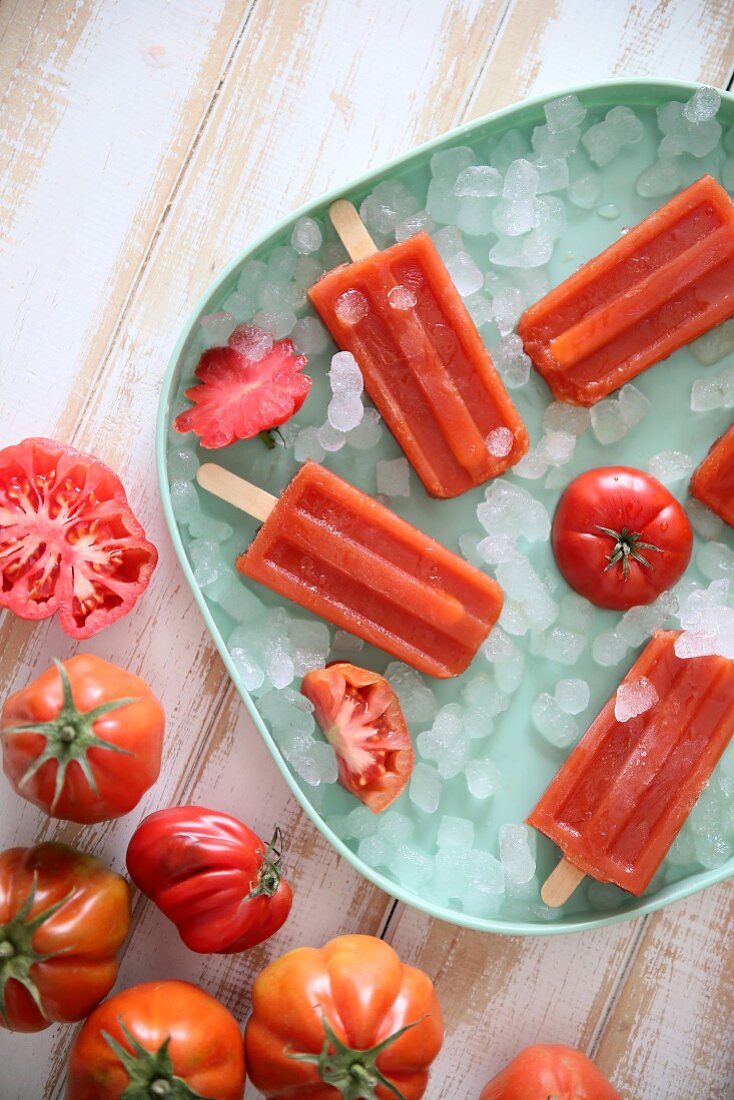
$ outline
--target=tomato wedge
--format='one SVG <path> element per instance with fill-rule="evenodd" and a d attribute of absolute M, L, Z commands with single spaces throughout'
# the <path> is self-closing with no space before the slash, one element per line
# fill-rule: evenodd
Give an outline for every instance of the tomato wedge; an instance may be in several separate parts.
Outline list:
<path fill-rule="evenodd" d="M 39 620 L 57 614 L 61 627 L 71 638 L 86 639 L 129 612 L 150 581 L 158 555 L 130 508 L 119 477 L 96 458 L 61 442 L 40 438 L 30 438 L 0 451 L 0 604 L 24 619 Z"/>
<path fill-rule="evenodd" d="M 643 471 L 625 467 L 607 467 L 587 471 L 572 481 L 561 496 L 553 519 L 551 542 L 557 566 L 569 585 L 599 607 L 621 610 L 651 602 L 679 579 L 689 562 L 692 548 L 692 529 L 682 506 L 661 483 Z"/>
<path fill-rule="evenodd" d="M 377 814 L 387 808 L 405 788 L 413 768 L 414 754 L 406 723 L 396 694 L 384 677 L 346 662 L 336 662 L 326 667 L 307 673 L 303 679 L 301 691 L 314 704 L 315 716 L 326 738 L 335 750 L 341 784 Z"/>

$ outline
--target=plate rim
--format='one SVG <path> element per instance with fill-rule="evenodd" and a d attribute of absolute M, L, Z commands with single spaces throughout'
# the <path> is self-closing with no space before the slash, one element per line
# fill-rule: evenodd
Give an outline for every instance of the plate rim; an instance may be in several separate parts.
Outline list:
<path fill-rule="evenodd" d="M 309 819 L 330 844 L 358 873 L 391 897 L 438 920 L 475 931 L 518 936 L 548 936 L 587 932 L 645 916 L 689 897 L 707 887 L 734 877 L 734 855 L 720 867 L 697 872 L 666 886 L 646 901 L 643 897 L 630 908 L 577 917 L 562 917 L 559 921 L 535 922 L 478 917 L 429 901 L 365 864 L 332 830 L 298 785 L 249 692 L 241 685 L 233 661 L 194 576 L 173 514 L 167 471 L 167 452 L 172 385 L 182 354 L 197 325 L 230 277 L 251 255 L 276 238 L 294 221 L 387 175 L 415 157 L 455 141 L 520 110 L 532 110 L 563 95 L 602 95 L 612 90 L 649 91 L 691 94 L 701 87 L 714 87 L 705 83 L 657 77 L 619 77 L 567 86 L 523 99 L 448 130 L 306 202 L 280 218 L 275 225 L 258 235 L 212 278 L 188 314 L 169 359 L 161 384 L 156 418 L 155 445 L 158 488 L 169 537 L 190 590 L 232 682 L 287 785 Z M 723 99 L 734 105 L 734 93 L 716 87 Z"/>

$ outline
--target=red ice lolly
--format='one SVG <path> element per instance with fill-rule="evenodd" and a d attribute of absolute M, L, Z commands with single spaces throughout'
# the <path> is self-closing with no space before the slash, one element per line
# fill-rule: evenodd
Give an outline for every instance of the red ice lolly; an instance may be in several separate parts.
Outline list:
<path fill-rule="evenodd" d="M 585 873 L 638 895 L 645 890 L 701 792 L 734 732 L 734 661 L 718 656 L 678 658 L 674 648 L 679 632 L 657 632 L 621 683 L 629 686 L 644 677 L 653 687 L 658 701 L 638 715 L 621 722 L 615 716 L 616 691 L 551 782 L 526 821 L 561 847 L 567 864 L 579 873 L 571 890 Z"/>
<path fill-rule="evenodd" d="M 313 461 L 307 461 L 277 499 L 217 466 L 205 463 L 196 474 L 201 486 L 265 521 L 252 542 L 235 563 L 241 573 L 424 672 L 443 679 L 464 671 L 497 619 L 502 608 L 502 591 L 495 581 L 355 487 Z"/>
<path fill-rule="evenodd" d="M 705 458 L 694 472 L 690 485 L 691 494 L 705 504 L 725 521 L 730 526 L 734 527 L 734 424 L 712 445 Z"/>
<path fill-rule="evenodd" d="M 356 262 L 329 271 L 309 291 L 309 296 L 339 347 L 354 354 L 370 397 L 431 495 L 442 498 L 454 497 L 513 466 L 528 449 L 526 429 L 492 363 L 491 358 L 429 235 L 420 233 L 383 251 L 378 252 L 350 203 L 338 202 L 332 208 L 332 218 Z M 357 246 L 349 245 L 355 224 Z"/>
<path fill-rule="evenodd" d="M 589 407 L 671 353 L 734 314 L 734 204 L 725 190 L 707 174 L 663 205 L 599 255 L 591 260 L 524 313 L 517 328 L 528 354 L 558 400 Z"/>

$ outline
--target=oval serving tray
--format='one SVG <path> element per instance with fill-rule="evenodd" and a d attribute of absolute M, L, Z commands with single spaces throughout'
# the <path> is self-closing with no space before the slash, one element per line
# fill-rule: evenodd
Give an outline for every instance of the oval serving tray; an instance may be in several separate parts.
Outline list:
<path fill-rule="evenodd" d="M 520 935 L 563 933 L 593 928 L 648 913 L 734 874 L 734 856 L 712 869 L 666 861 L 645 895 L 638 899 L 611 888 L 594 899 L 583 885 L 561 910 L 551 915 L 540 906 L 506 903 L 491 917 L 474 916 L 439 900 L 427 888 L 410 888 L 366 864 L 330 826 L 328 818 L 345 815 L 358 803 L 336 784 L 310 787 L 290 768 L 254 700 L 241 683 L 225 643 L 236 624 L 224 609 L 206 597 L 196 582 L 189 554 L 190 534 L 174 517 L 169 488 L 168 454 L 172 445 L 185 439 L 172 431 L 172 417 L 188 404 L 180 399 L 204 347 L 200 318 L 218 310 L 233 291 L 243 265 L 253 259 L 267 259 L 274 249 L 289 243 L 295 221 L 307 214 L 325 223 L 330 203 L 343 196 L 358 204 L 383 179 L 399 179 L 422 200 L 429 180 L 429 160 L 435 152 L 464 144 L 476 150 L 478 163 L 487 163 L 487 148 L 512 127 L 529 137 L 534 127 L 544 123 L 543 104 L 569 93 L 577 94 L 593 120 L 620 103 L 645 112 L 669 100 L 687 100 L 698 85 L 675 81 L 617 80 L 566 89 L 498 111 L 450 132 L 294 212 L 248 247 L 214 280 L 193 311 L 175 347 L 163 383 L 157 419 L 156 456 L 164 512 L 179 561 L 210 632 L 237 689 L 290 788 L 312 821 L 344 858 L 381 889 L 435 917 L 474 929 Z M 514 639 L 527 656 L 523 681 L 489 739 L 472 742 L 473 755 L 491 754 L 502 772 L 502 787 L 487 802 L 468 798 L 462 776 L 446 784 L 438 814 L 418 812 L 405 791 L 394 807 L 411 818 L 416 826 L 412 843 L 432 855 L 441 814 L 473 818 L 479 846 L 497 855 L 497 829 L 504 822 L 522 822 L 567 753 L 545 742 L 533 728 L 528 715 L 534 698 L 564 677 L 584 678 L 591 686 L 591 705 L 577 718 L 582 732 L 615 688 L 640 649 L 630 649 L 615 667 L 594 664 L 589 646 L 574 667 L 528 656 L 527 638 Z M 653 403 L 644 421 L 618 444 L 601 446 L 589 430 L 578 442 L 573 462 L 563 469 L 573 476 L 591 466 L 618 463 L 645 468 L 650 457 L 664 450 L 683 450 L 697 463 L 731 418 L 725 409 L 693 414 L 690 410 L 691 383 L 697 378 L 731 365 L 731 357 L 704 368 L 687 348 L 635 379 L 635 386 Z M 546 268 L 553 286 L 617 238 L 622 228 L 635 223 L 666 199 L 642 199 L 635 193 L 635 179 L 651 161 L 659 135 L 647 116 L 643 141 L 627 148 L 601 172 L 604 192 L 592 210 L 569 210 L 569 225 Z M 412 470 L 410 498 L 394 497 L 388 502 L 396 511 L 455 550 L 462 532 L 482 533 L 474 513 L 485 487 L 448 502 L 429 499 Z M 296 470 L 292 447 L 266 451 L 258 439 L 213 452 L 196 450 L 201 461 L 215 460 L 272 492 L 279 492 Z M 364 452 L 348 447 L 325 456 L 324 463 L 369 492 L 375 493 L 375 462 L 402 454 L 386 430 L 377 446 Z M 224 520 L 235 529 L 223 548 L 235 576 L 233 559 L 255 533 L 255 522 L 199 491 L 200 507 L 207 518 Z M 310 356 L 311 393 L 296 419 L 300 427 L 324 423 L 328 393 L 325 375 L 333 344 L 323 354 Z M 510 391 L 535 443 L 540 436 L 542 411 L 550 399 L 545 386 L 533 375 L 527 386 Z M 440 705 L 458 699 L 461 687 L 478 674 L 492 675 L 492 668 L 480 654 L 463 676 L 451 681 L 429 681 Z M 526 553 L 537 571 L 557 578 L 556 600 L 567 590 L 556 571 L 548 543 L 540 543 Z M 335 649 L 329 655 L 383 670 L 391 658 L 367 646 L 354 656 Z M 465 246 L 486 273 L 492 269 L 486 257 L 493 238 L 465 236 Z M 538 837 L 538 869 L 541 882 L 558 859 L 558 851 L 544 837 Z M 552 511 L 560 491 L 510 475 Z M 589 637 L 612 627 L 619 620 L 615 612 L 596 611 Z M 725 128 L 734 126 L 734 97 L 723 92 L 718 119 Z M 699 163 L 700 170 L 718 174 L 724 155 L 720 147 Z M 734 532 L 726 528 L 715 538 L 734 550 Z M 685 502 L 686 479 L 669 486 L 675 495 Z M 278 597 L 257 589 L 257 596 L 270 606 L 278 606 Z M 692 562 L 689 574 L 700 583 L 708 583 Z M 693 562 L 703 542 L 697 534 Z M 298 316 L 314 313 L 308 304 Z M 307 613 L 288 605 L 301 619 Z M 412 727 L 413 738 L 426 725 Z"/>

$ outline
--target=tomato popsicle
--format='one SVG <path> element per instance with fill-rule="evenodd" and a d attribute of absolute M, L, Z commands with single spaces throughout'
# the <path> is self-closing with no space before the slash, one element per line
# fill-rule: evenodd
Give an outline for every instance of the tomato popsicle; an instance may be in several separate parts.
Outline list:
<path fill-rule="evenodd" d="M 248 548 L 235 562 L 239 572 L 424 672 L 444 679 L 464 671 L 498 618 L 502 605 L 502 592 L 497 582 L 400 518 L 378 502 L 312 460 L 302 466 L 278 499 L 213 464 L 203 464 L 196 475 L 201 486 L 265 521 Z"/>
<path fill-rule="evenodd" d="M 518 462 L 529 446 L 526 429 L 493 365 L 488 352 L 430 237 L 424 231 L 383 251 L 378 251 L 352 205 L 342 200 L 332 205 L 331 217 L 354 262 L 327 273 L 309 289 L 309 297 L 340 348 L 353 354 L 362 372 L 367 392 L 432 497 L 452 498 L 498 474 Z"/>
<path fill-rule="evenodd" d="M 734 425 L 732 425 L 713 445 L 702 462 L 694 472 L 690 485 L 691 494 L 706 505 L 729 525 L 734 527 Z"/>
<path fill-rule="evenodd" d="M 585 874 L 617 885 L 637 896 L 645 890 L 697 799 L 734 732 L 734 661 L 718 656 L 678 658 L 674 647 L 680 631 L 657 632 L 550 784 L 526 821 L 560 846 L 565 858 L 546 882 L 542 894 L 548 904 L 561 904 L 566 898 L 556 896 L 553 888 L 569 870 L 569 895 Z"/>
<path fill-rule="evenodd" d="M 592 259 L 523 314 L 517 327 L 526 351 L 558 400 L 588 407 L 693 339 L 734 315 L 734 204 L 724 189 L 707 174 L 663 205 L 598 256 Z"/>

